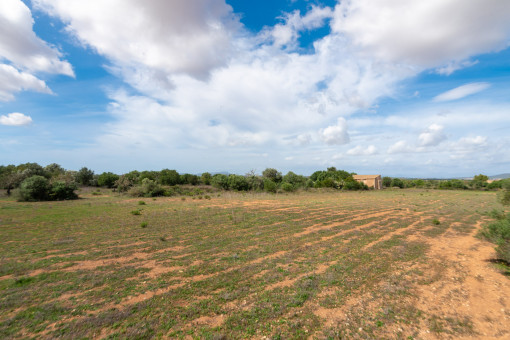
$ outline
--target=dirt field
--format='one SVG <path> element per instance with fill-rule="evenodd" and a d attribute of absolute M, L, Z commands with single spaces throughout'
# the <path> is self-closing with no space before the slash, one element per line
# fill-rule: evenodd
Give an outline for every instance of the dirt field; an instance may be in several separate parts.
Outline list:
<path fill-rule="evenodd" d="M 490 262 L 494 255 L 494 245 L 475 237 L 479 228 L 491 220 L 487 212 L 503 209 L 492 192 L 413 190 L 386 190 L 363 192 L 318 192 L 282 195 L 224 193 L 208 199 L 198 197 L 142 199 L 119 197 L 107 192 L 97 196 L 85 192 L 80 200 L 64 202 L 22 203 L 0 197 L 0 338 L 117 338 L 304 339 L 510 339 L 510 280 Z"/>

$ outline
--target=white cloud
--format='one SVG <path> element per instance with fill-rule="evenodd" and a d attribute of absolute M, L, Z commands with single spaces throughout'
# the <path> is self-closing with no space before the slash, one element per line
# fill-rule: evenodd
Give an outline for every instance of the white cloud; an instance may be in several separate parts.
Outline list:
<path fill-rule="evenodd" d="M 444 127 L 440 125 L 436 124 L 432 124 L 422 133 L 420 134 L 418 138 L 421 146 L 435 146 L 439 144 L 443 141 L 447 139 L 446 135 L 443 132 Z"/>
<path fill-rule="evenodd" d="M 328 127 L 320 130 L 320 137 L 326 144 L 331 145 L 341 145 L 346 144 L 350 141 L 349 136 L 347 130 L 347 124 L 345 118 L 338 118 L 337 124 Z"/>
<path fill-rule="evenodd" d="M 206 78 L 212 69 L 225 65 L 235 48 L 232 37 L 240 26 L 237 18 L 233 15 L 231 7 L 225 4 L 224 0 L 171 0 L 155 0 L 147 2 L 141 2 L 137 0 L 91 0 L 87 1 L 77 0 L 32 0 L 33 4 L 38 8 L 60 18 L 67 25 L 66 29 L 83 43 L 114 62 L 116 66 L 144 76 L 145 68 L 148 68 L 163 78 L 172 73 L 184 73 L 200 78 Z"/>
<path fill-rule="evenodd" d="M 442 102 L 456 100 L 475 94 L 484 90 L 490 87 L 490 84 L 485 82 L 480 82 L 476 83 L 472 83 L 466 84 L 445 92 L 435 97 L 434 100 L 436 102 Z"/>
<path fill-rule="evenodd" d="M 46 83 L 31 74 L 17 70 L 17 69 L 10 65 L 0 64 L 0 101 L 9 101 L 15 99 L 14 94 L 23 90 L 32 90 L 43 93 L 52 94 L 51 90 L 47 87 Z"/>
<path fill-rule="evenodd" d="M 31 72 L 44 71 L 44 72 L 74 76 L 71 65 L 66 61 L 61 60 L 62 54 L 55 48 L 50 46 L 44 41 L 37 37 L 32 28 L 34 22 L 29 8 L 20 0 L 2 0 L 0 3 L 0 30 L 2 33 L 0 36 L 0 57 L 9 60 L 20 69 L 27 70 Z"/>
<path fill-rule="evenodd" d="M 466 61 L 454 61 L 450 62 L 446 65 L 443 66 L 436 69 L 436 72 L 441 75 L 450 75 L 457 70 L 473 66 L 479 63 L 478 59 L 474 61 L 464 60 Z"/>
<path fill-rule="evenodd" d="M 466 147 L 482 147 L 487 146 L 487 137 L 479 136 L 475 136 L 477 137 L 465 137 L 460 139 L 458 144 L 461 146 Z"/>
<path fill-rule="evenodd" d="M 14 126 L 21 126 L 28 125 L 32 123 L 32 118 L 21 113 L 8 113 L 10 114 L 0 116 L 0 123 L 1 125 Z"/>
<path fill-rule="evenodd" d="M 312 9 L 303 16 L 302 17 L 300 11 L 297 10 L 292 13 L 286 14 L 283 18 L 286 22 L 283 24 L 276 24 L 273 28 L 269 29 L 267 33 L 273 41 L 274 45 L 278 47 L 284 46 L 290 49 L 296 48 L 300 32 L 302 31 L 319 28 L 324 25 L 325 20 L 332 17 L 333 11 L 328 7 L 322 7 L 312 6 Z"/>
<path fill-rule="evenodd" d="M 32 90 L 44 93 L 52 93 L 44 81 L 35 76 L 35 72 L 42 72 L 74 76 L 71 65 L 66 61 L 61 60 L 62 55 L 58 50 L 36 36 L 32 29 L 34 22 L 29 8 L 20 0 L 1 0 L 0 5 L 0 48 L 0 101 L 7 101 L 14 100 L 14 94 L 23 90 Z"/>
<path fill-rule="evenodd" d="M 409 153 L 417 151 L 409 145 L 407 141 L 402 140 L 400 141 L 399 141 L 389 147 L 387 152 L 390 154 L 403 153 Z"/>
<path fill-rule="evenodd" d="M 374 145 L 370 145 L 367 147 L 366 148 L 359 145 L 347 151 L 347 154 L 350 155 L 358 156 L 361 155 L 372 155 L 376 154 L 377 150 L 375 146 Z"/>
<path fill-rule="evenodd" d="M 443 67 L 454 62 L 457 68 L 467 59 L 474 55 L 500 50 L 507 47 L 510 34 L 510 2 L 498 0 L 447 0 L 410 1 L 406 0 L 380 0 L 375 2 L 371 0 L 342 1 L 336 8 L 333 26 L 333 31 L 346 34 L 361 50 L 382 60 L 412 65 L 423 68 Z M 448 69 L 444 69 L 443 73 L 449 73 Z"/>

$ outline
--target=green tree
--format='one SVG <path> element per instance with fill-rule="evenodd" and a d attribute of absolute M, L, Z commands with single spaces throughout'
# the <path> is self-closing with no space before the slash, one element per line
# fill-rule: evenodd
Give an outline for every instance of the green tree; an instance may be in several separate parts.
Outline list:
<path fill-rule="evenodd" d="M 201 174 L 201 182 L 205 185 L 210 185 L 211 183 L 212 175 L 208 172 L 206 172 Z"/>
<path fill-rule="evenodd" d="M 105 172 L 100 175 L 99 176 L 97 182 L 98 186 L 112 188 L 114 187 L 117 180 L 119 179 L 119 175 L 109 172 Z"/>
<path fill-rule="evenodd" d="M 175 186 L 181 183 L 181 178 L 179 174 L 176 170 L 163 169 L 160 173 L 159 176 L 159 182 L 163 185 Z"/>
<path fill-rule="evenodd" d="M 392 179 L 391 177 L 383 177 L 382 180 L 382 185 L 387 188 L 391 187 Z"/>
<path fill-rule="evenodd" d="M 275 169 L 273 168 L 266 168 L 262 173 L 262 175 L 263 177 L 272 181 L 276 183 L 278 183 L 282 181 L 282 174 Z"/>
<path fill-rule="evenodd" d="M 249 190 L 250 188 L 249 184 L 246 178 L 247 177 L 232 174 L 228 176 L 228 187 L 230 190 L 245 191 Z"/>
<path fill-rule="evenodd" d="M 214 187 L 225 190 L 228 190 L 229 187 L 228 182 L 228 176 L 227 176 L 223 174 L 216 174 L 212 176 L 211 183 Z"/>
<path fill-rule="evenodd" d="M 23 181 L 20 186 L 19 193 L 20 197 L 20 201 L 34 201 L 47 200 L 49 197 L 49 189 L 50 187 L 48 179 L 42 176 L 36 175 L 28 178 Z"/>
<path fill-rule="evenodd" d="M 264 191 L 274 193 L 278 192 L 277 191 L 278 186 L 274 181 L 267 178 L 265 178 L 263 184 L 264 182 Z"/>
<path fill-rule="evenodd" d="M 391 183 L 391 187 L 395 187 L 404 188 L 404 184 L 402 180 L 399 178 L 393 178 Z"/>
<path fill-rule="evenodd" d="M 76 177 L 76 182 L 80 184 L 85 186 L 90 185 L 90 183 L 94 178 L 94 171 L 91 170 L 85 167 L 83 167 L 77 172 Z"/>

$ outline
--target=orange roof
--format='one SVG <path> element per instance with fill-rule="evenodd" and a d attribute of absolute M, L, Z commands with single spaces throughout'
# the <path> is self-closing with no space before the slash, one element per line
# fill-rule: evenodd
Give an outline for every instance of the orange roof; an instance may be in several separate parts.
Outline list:
<path fill-rule="evenodd" d="M 353 178 L 356 179 L 374 179 L 379 177 L 382 175 L 353 175 Z"/>

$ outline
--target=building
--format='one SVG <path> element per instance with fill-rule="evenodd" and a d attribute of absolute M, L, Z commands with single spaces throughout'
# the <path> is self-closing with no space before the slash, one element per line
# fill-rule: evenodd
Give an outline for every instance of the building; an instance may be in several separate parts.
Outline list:
<path fill-rule="evenodd" d="M 381 175 L 353 175 L 354 180 L 358 182 L 363 183 L 369 187 L 369 188 L 373 188 L 377 190 L 382 188 L 382 180 Z"/>

